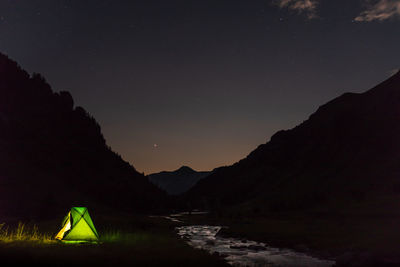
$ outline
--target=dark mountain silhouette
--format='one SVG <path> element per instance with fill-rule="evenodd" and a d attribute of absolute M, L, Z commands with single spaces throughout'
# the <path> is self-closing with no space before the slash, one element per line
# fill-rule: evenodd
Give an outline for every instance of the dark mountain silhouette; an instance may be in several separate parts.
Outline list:
<path fill-rule="evenodd" d="M 322 106 L 305 121 L 293 129 L 280 131 L 271 137 L 270 141 L 261 145 L 242 160 L 231 166 L 217 169 L 214 173 L 202 180 L 185 195 L 197 205 L 216 207 L 223 206 L 231 206 L 254 213 L 277 211 L 300 210 L 316 207 L 332 208 L 338 205 L 346 206 L 350 203 L 382 203 L 387 201 L 396 207 L 400 201 L 400 72 L 365 93 L 346 93 Z"/>
<path fill-rule="evenodd" d="M 207 176 L 212 172 L 203 171 L 199 172 L 195 171 L 189 167 L 183 166 L 175 171 L 170 172 L 166 171 L 148 175 L 149 180 L 160 188 L 164 190 L 171 195 L 177 195 L 181 194 L 185 192 L 195 185 L 199 181 Z"/>
<path fill-rule="evenodd" d="M 53 92 L 50 86 L 41 75 L 35 73 L 31 76 L 14 62 L 4 55 L 0 53 L 0 216 L 35 217 L 43 218 L 51 215 L 56 211 L 63 213 L 72 206 L 88 206 L 92 208 L 139 212 L 152 211 L 164 202 L 165 194 L 149 182 L 146 177 L 138 172 L 108 147 L 96 120 L 82 107 L 74 107 L 74 102 L 70 93 L 65 91 L 57 93 Z"/>

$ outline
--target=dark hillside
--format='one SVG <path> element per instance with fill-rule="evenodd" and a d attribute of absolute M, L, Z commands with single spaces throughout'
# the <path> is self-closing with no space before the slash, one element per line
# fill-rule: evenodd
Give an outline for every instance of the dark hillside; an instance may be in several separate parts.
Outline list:
<path fill-rule="evenodd" d="M 31 76 L 19 67 L 17 63 L 0 54 L 0 216 L 23 217 L 27 218 L 49 216 L 56 212 L 64 213 L 72 206 L 85 206 L 101 209 L 142 212 L 153 211 L 160 208 L 159 203 L 164 203 L 165 194 L 149 182 L 146 177 L 138 172 L 108 147 L 96 120 L 82 107 L 75 107 L 73 99 L 69 92 L 54 93 L 43 77 L 38 74 Z"/>
<path fill-rule="evenodd" d="M 291 130 L 281 131 L 272 136 L 270 141 L 258 147 L 244 159 L 231 166 L 218 169 L 210 176 L 202 180 L 185 195 L 197 205 L 224 206 L 240 206 L 249 212 L 257 214 L 273 211 L 301 210 L 317 207 L 329 209 L 339 205 L 345 206 L 349 204 L 386 199 L 390 200 L 384 204 L 388 210 L 400 203 L 390 201 L 398 198 L 400 190 L 400 72 L 363 94 L 347 93 L 322 106 L 304 122 Z"/>

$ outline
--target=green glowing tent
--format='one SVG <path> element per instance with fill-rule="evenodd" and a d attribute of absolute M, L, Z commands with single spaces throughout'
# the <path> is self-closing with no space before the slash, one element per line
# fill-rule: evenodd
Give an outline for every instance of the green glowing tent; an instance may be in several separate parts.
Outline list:
<path fill-rule="evenodd" d="M 73 207 L 68 214 L 64 219 L 62 226 L 62 228 L 58 233 L 55 238 L 62 241 L 76 241 L 80 242 L 89 241 L 98 241 L 98 234 L 96 230 L 86 207 Z"/>

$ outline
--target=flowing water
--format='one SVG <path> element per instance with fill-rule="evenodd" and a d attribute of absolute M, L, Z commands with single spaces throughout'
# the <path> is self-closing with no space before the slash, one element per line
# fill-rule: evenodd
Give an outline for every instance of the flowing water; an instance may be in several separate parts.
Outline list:
<path fill-rule="evenodd" d="M 286 249 L 282 249 L 271 247 L 264 243 L 233 238 L 226 238 L 216 235 L 221 228 L 221 226 L 194 225 L 192 226 L 182 226 L 176 228 L 179 236 L 187 241 L 188 244 L 193 247 L 199 249 L 203 249 L 212 254 L 217 253 L 224 257 L 228 263 L 234 266 L 247 266 L 251 267 L 266 266 L 280 266 L 284 267 L 289 266 L 298 267 L 302 266 L 309 267 L 322 267 L 333 266 L 336 262 L 328 260 L 323 260 L 301 253 Z"/>

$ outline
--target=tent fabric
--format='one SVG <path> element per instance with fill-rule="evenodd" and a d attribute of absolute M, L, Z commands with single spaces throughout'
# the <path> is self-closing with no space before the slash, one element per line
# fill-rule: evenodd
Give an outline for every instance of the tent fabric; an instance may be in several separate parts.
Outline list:
<path fill-rule="evenodd" d="M 70 219 L 70 211 L 67 216 L 66 215 L 63 221 L 63 226 L 61 230 L 59 231 L 55 238 L 59 240 L 62 240 L 64 236 L 65 233 L 71 229 L 71 223 L 69 217 Z"/>
<path fill-rule="evenodd" d="M 59 240 L 66 241 L 98 241 L 98 234 L 96 230 L 86 207 L 73 207 L 66 217 L 68 217 L 64 220 L 62 228 L 56 236 L 55 238 Z"/>

